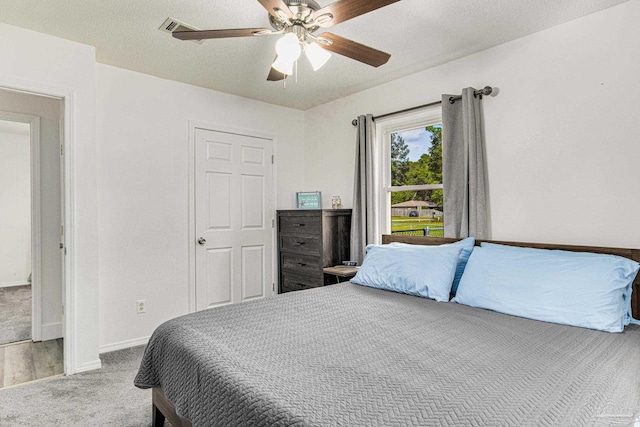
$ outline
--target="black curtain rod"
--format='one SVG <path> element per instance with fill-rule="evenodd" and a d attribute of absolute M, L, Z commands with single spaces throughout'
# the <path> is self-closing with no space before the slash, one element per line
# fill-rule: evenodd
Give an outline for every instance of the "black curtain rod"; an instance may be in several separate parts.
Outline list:
<path fill-rule="evenodd" d="M 442 101 L 436 101 L 430 103 L 397 111 L 373 117 L 373 120 L 379 119 L 399 114 L 416 110 L 437 105 L 441 105 Z M 486 86 L 482 89 L 474 91 L 474 96 L 478 96 L 482 99 L 482 95 L 489 95 L 493 92 L 493 88 L 489 86 Z M 462 99 L 462 95 L 455 96 L 449 97 L 449 103 L 454 104 L 458 100 Z M 353 118 L 352 123 L 353 127 L 358 125 L 358 120 Z"/>

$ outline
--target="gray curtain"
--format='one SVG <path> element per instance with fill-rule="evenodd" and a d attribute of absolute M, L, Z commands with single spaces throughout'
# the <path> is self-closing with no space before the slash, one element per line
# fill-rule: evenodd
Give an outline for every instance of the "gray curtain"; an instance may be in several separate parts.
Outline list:
<path fill-rule="evenodd" d="M 378 233 L 378 195 L 376 183 L 376 163 L 374 154 L 375 146 L 375 127 L 372 114 L 358 116 L 358 122 L 356 142 L 356 153 L 351 234 L 351 260 L 357 261 L 359 265 L 362 263 L 366 245 L 376 241 Z"/>
<path fill-rule="evenodd" d="M 443 121 L 443 175 L 444 197 L 444 233 L 446 237 L 461 238 L 472 236 L 481 239 L 489 238 L 488 227 L 486 191 L 486 165 L 481 100 L 474 95 L 475 88 L 467 88 L 462 91 L 462 99 L 452 104 L 448 101 L 452 95 L 442 95 Z"/>

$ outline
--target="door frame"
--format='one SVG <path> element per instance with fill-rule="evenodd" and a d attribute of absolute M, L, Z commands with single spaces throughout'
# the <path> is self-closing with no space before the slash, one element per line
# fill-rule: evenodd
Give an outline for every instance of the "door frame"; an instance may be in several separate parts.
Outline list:
<path fill-rule="evenodd" d="M 61 142 L 62 164 L 61 177 L 63 190 L 62 195 L 63 217 L 64 234 L 62 240 L 65 251 L 63 258 L 63 314 L 62 318 L 63 328 L 63 361 L 65 374 L 70 375 L 76 373 L 76 350 L 77 346 L 75 333 L 76 325 L 76 278 L 75 229 L 74 219 L 75 205 L 74 193 L 75 175 L 74 165 L 75 143 L 74 123 L 76 119 L 75 110 L 75 91 L 68 88 L 45 84 L 36 83 L 0 76 L 0 88 L 40 96 L 54 98 L 62 100 Z"/>
<path fill-rule="evenodd" d="M 273 158 L 277 160 L 277 143 L 275 135 L 251 129 L 236 128 L 207 122 L 188 120 L 188 182 L 189 186 L 188 197 L 188 262 L 189 266 L 188 289 L 188 310 L 190 314 L 196 311 L 196 258 L 197 240 L 195 221 L 196 212 L 195 199 L 195 134 L 197 129 L 228 133 L 271 140 Z M 273 204 L 272 221 L 272 275 L 271 280 L 273 284 L 277 275 L 277 262 L 275 226 L 275 214 L 277 199 L 276 172 L 275 161 L 271 163 L 272 171 L 272 199 Z M 272 286 L 271 290 L 267 289 L 267 295 L 275 295 L 276 291 Z"/>
<path fill-rule="evenodd" d="M 41 312 L 42 314 L 41 287 L 41 208 L 40 185 L 40 116 L 17 113 L 6 111 L 0 111 L 0 120 L 30 124 L 30 194 L 31 206 L 30 210 L 31 220 L 31 254 L 30 258 L 31 272 L 32 313 L 31 326 L 32 341 L 41 341 L 42 329 Z"/>

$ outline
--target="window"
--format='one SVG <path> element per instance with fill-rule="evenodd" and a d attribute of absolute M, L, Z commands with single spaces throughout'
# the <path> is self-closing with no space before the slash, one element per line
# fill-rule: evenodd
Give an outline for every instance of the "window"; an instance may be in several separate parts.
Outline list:
<path fill-rule="evenodd" d="M 375 123 L 381 151 L 380 174 L 380 230 L 385 233 L 443 237 L 442 135 L 442 115 L 440 106 L 408 115 Z"/>

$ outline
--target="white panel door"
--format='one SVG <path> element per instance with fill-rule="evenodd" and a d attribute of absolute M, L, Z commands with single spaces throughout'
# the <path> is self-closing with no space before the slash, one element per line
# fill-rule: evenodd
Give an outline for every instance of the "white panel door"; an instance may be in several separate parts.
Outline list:
<path fill-rule="evenodd" d="M 273 215 L 272 178 L 272 140 L 203 129 L 195 129 L 195 199 L 196 263 L 196 306 L 197 310 L 263 297 L 272 292 L 273 240 L 272 219 Z"/>

